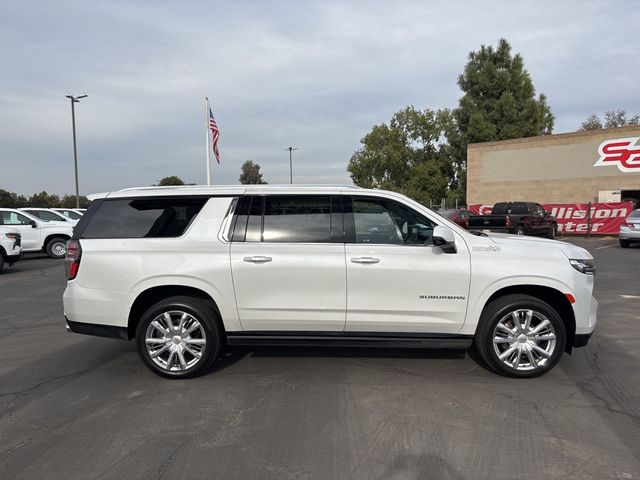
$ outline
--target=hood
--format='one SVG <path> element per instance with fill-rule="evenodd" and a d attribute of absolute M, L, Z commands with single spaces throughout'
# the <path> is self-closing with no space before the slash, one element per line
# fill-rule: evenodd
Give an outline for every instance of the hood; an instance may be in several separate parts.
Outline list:
<path fill-rule="evenodd" d="M 509 245 L 525 247 L 528 244 L 532 246 L 541 247 L 556 248 L 562 251 L 569 259 L 593 259 L 592 255 L 585 249 L 570 243 L 563 241 L 530 236 L 495 233 L 487 233 L 487 236 L 495 243 L 499 245 Z"/>

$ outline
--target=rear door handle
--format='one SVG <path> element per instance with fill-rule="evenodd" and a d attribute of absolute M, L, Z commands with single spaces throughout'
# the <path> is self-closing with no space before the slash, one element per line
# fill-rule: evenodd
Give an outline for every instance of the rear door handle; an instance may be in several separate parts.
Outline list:
<path fill-rule="evenodd" d="M 380 262 L 380 258 L 370 257 L 355 257 L 350 259 L 352 263 L 367 264 L 375 264 Z"/>
<path fill-rule="evenodd" d="M 247 256 L 249 257 L 244 257 L 244 262 L 253 263 L 265 263 L 270 262 L 272 261 L 272 257 L 264 256 Z"/>

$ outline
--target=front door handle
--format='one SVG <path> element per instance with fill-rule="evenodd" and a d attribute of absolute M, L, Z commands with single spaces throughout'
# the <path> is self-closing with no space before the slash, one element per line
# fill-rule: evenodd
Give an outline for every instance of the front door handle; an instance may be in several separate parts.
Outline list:
<path fill-rule="evenodd" d="M 380 258 L 370 257 L 355 257 L 350 259 L 352 263 L 367 264 L 375 264 L 380 262 Z"/>
<path fill-rule="evenodd" d="M 271 262 L 273 258 L 266 256 L 247 256 L 249 257 L 244 257 L 244 262 L 253 263 L 264 263 Z"/>

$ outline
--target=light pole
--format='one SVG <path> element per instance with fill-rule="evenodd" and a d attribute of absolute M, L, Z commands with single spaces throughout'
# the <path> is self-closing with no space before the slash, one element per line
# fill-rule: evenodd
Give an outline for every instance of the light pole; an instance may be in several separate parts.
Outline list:
<path fill-rule="evenodd" d="M 73 142 L 74 160 L 75 180 L 76 202 L 76 208 L 80 208 L 79 199 L 79 185 L 78 174 L 77 151 L 76 133 L 75 118 L 75 106 L 74 104 L 79 102 L 81 98 L 85 98 L 89 95 L 84 94 L 77 96 L 69 94 L 65 95 L 65 97 L 70 99 L 71 103 L 72 120 Z"/>
<path fill-rule="evenodd" d="M 292 151 L 299 149 L 299 147 L 290 147 L 292 146 L 283 149 L 289 151 L 290 163 L 290 183 L 293 184 L 292 169 Z"/>

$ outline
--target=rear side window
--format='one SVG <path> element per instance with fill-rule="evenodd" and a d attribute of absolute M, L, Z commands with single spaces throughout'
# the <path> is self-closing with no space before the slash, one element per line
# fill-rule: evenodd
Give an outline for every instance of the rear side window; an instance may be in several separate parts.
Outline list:
<path fill-rule="evenodd" d="M 340 197 L 336 196 L 292 195 L 266 196 L 244 197 L 240 199 L 237 211 L 234 232 L 232 238 L 234 242 L 305 243 L 322 243 L 341 242 L 343 237 L 343 230 Z"/>
<path fill-rule="evenodd" d="M 105 200 L 99 207 L 82 233 L 81 238 L 143 238 L 178 237 L 182 235 L 192 220 L 196 216 L 208 199 L 204 197 L 174 198 L 148 198 Z"/>
<path fill-rule="evenodd" d="M 504 214 L 508 213 L 508 210 L 511 205 L 508 203 L 496 203 L 492 209 L 492 214 Z"/>
<path fill-rule="evenodd" d="M 528 204 L 520 202 L 514 202 L 512 205 L 509 213 L 514 214 L 528 214 L 529 212 L 529 208 Z"/>

